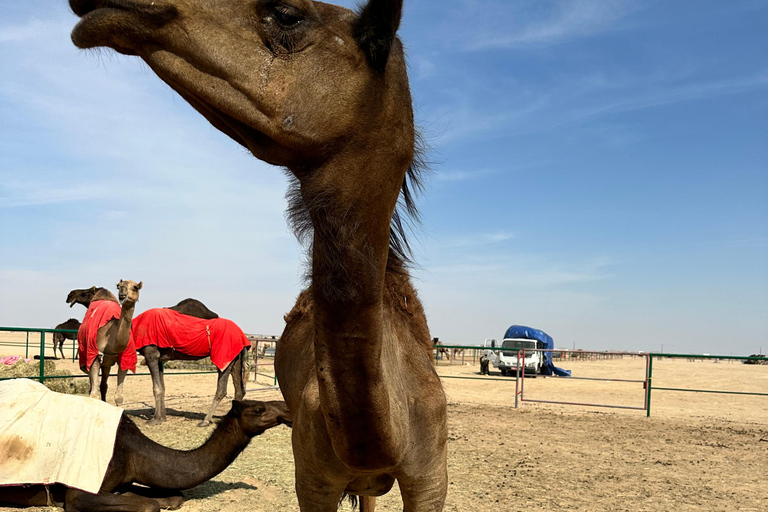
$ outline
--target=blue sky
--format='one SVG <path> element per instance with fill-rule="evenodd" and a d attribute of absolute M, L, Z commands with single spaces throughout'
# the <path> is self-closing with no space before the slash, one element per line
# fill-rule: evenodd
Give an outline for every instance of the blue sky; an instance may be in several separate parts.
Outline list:
<path fill-rule="evenodd" d="M 407 47 L 417 120 L 430 146 L 434 172 L 420 201 L 424 225 L 413 234 L 418 265 L 413 273 L 434 335 L 449 343 L 477 343 L 488 337 L 500 338 L 509 324 L 523 324 L 547 331 L 561 347 L 737 354 L 768 351 L 768 57 L 767 2 L 574 0 L 407 0 L 400 34 Z M 145 281 L 138 312 L 195 296 L 251 333 L 278 334 L 301 286 L 303 252 L 284 225 L 285 179 L 281 170 L 259 162 L 214 129 L 138 60 L 105 51 L 79 52 L 68 38 L 76 19 L 64 1 L 32 0 L 3 7 L 0 27 L 0 326 L 51 326 L 85 311 L 79 306 L 70 310 L 64 301 L 68 290 L 94 285 L 112 287 L 121 278 Z"/>

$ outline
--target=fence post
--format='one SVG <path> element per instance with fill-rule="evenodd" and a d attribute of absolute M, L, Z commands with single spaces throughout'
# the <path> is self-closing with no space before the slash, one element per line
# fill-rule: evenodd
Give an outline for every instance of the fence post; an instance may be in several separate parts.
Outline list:
<path fill-rule="evenodd" d="M 26 339 L 25 354 L 25 358 L 29 359 L 29 331 L 27 331 L 26 334 Z"/>
<path fill-rule="evenodd" d="M 45 376 L 44 374 L 45 352 L 45 332 L 41 330 L 40 353 L 39 379 L 39 383 L 44 383 Z"/>
<path fill-rule="evenodd" d="M 647 356 L 649 357 L 648 368 L 646 398 L 646 417 L 650 417 L 651 409 L 651 399 L 652 377 L 653 353 L 652 353 Z"/>

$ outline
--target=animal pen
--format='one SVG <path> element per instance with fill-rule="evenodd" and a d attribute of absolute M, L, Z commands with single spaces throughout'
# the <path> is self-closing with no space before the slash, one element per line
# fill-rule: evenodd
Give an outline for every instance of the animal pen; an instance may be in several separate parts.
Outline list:
<path fill-rule="evenodd" d="M 37 376 L 31 377 L 42 383 L 49 379 L 88 378 L 88 374 L 64 375 L 52 375 L 46 372 L 45 365 L 46 357 L 46 342 L 50 342 L 46 335 L 51 335 L 55 333 L 73 334 L 71 361 L 76 361 L 78 357 L 77 330 L 17 327 L 0 327 L 0 347 L 8 348 L 24 352 L 24 359 L 32 359 L 30 355 L 39 360 L 39 370 Z M 265 335 L 246 335 L 252 344 L 248 354 L 249 375 L 252 367 L 253 382 L 261 386 L 247 391 L 271 389 L 277 389 L 277 381 L 274 372 L 274 351 L 270 354 L 264 348 L 275 345 L 279 340 L 279 336 Z M 172 372 L 166 372 L 164 376 L 204 374 L 215 374 L 218 370 L 212 365 L 204 362 L 188 361 L 173 361 L 175 367 Z M 3 333 L 16 333 L 24 335 L 24 339 L 7 340 L 3 338 Z M 127 376 L 150 376 L 149 372 L 143 373 L 136 373 Z M 0 381 L 15 377 L 4 377 L 0 373 Z M 54 357 L 47 360 L 58 359 Z"/>
<path fill-rule="evenodd" d="M 637 410 L 646 411 L 646 417 L 651 415 L 652 394 L 662 392 L 714 394 L 768 397 L 768 391 L 742 391 L 719 389 L 706 389 L 699 387 L 672 387 L 654 384 L 654 362 L 669 358 L 676 359 L 745 362 L 752 364 L 768 364 L 768 358 L 759 356 L 729 356 L 686 354 L 615 352 L 610 351 L 552 350 L 535 349 L 541 352 L 550 352 L 554 361 L 565 364 L 569 361 L 601 361 L 628 357 L 644 359 L 644 373 L 639 379 L 603 378 L 596 376 L 587 377 L 576 375 L 569 377 L 550 377 L 562 381 L 598 381 L 638 385 L 638 405 L 623 405 L 607 403 L 538 399 L 526 394 L 526 380 L 532 379 L 518 368 L 518 374 L 510 377 L 471 375 L 439 375 L 443 379 L 465 379 L 483 381 L 501 381 L 515 383 L 515 408 L 522 402 Z M 50 335 L 57 333 L 73 334 L 75 338 L 72 342 L 72 361 L 77 360 L 77 330 L 13 327 L 0 327 L 0 347 L 23 351 L 28 360 L 31 355 L 39 357 L 39 369 L 37 375 L 30 377 L 42 382 L 50 379 L 87 378 L 88 374 L 64 375 L 47 375 L 45 367 L 46 341 L 50 342 Z M 279 389 L 274 371 L 274 352 L 280 336 L 258 335 L 249 335 L 252 345 L 249 355 L 249 380 L 257 386 L 247 391 Z M 489 348 L 470 345 L 442 345 L 434 348 L 435 364 L 438 368 L 450 365 L 476 365 L 483 350 Z M 184 366 L 164 374 L 168 376 L 218 373 L 214 367 L 186 362 Z M 442 360 L 440 349 L 449 350 L 452 357 Z M 15 340 L 9 341 L 4 337 L 5 333 L 18 335 Z M 524 360 L 526 350 L 519 350 L 518 361 Z M 0 376 L 0 381 L 12 377 Z M 132 375 L 151 375 L 147 372 Z"/>
<path fill-rule="evenodd" d="M 634 410 L 645 411 L 648 418 L 651 414 L 652 392 L 679 392 L 768 397 L 768 392 L 752 391 L 739 391 L 720 389 L 706 389 L 690 387 L 653 386 L 653 368 L 654 360 L 658 361 L 667 358 L 695 360 L 736 361 L 752 364 L 768 364 L 768 358 L 760 356 L 729 356 L 631 352 L 570 350 L 563 349 L 527 349 L 518 351 L 518 367 L 515 375 L 510 377 L 474 375 L 470 376 L 440 375 L 444 379 L 465 379 L 483 381 L 500 381 L 515 382 L 515 408 L 522 402 Z M 635 358 L 644 360 L 644 370 L 642 375 L 637 378 L 624 378 L 592 376 L 588 377 L 573 375 L 569 377 L 546 376 L 561 381 L 601 381 L 607 383 L 622 383 L 637 386 L 637 405 L 559 400 L 549 400 L 527 397 L 525 393 L 525 381 L 533 377 L 526 375 L 519 362 L 525 360 L 525 352 L 551 352 L 553 361 L 564 363 L 568 361 L 602 361 L 614 359 Z M 457 363 L 456 357 L 446 360 L 441 357 L 441 350 L 461 349 L 462 364 L 471 357 L 473 367 L 484 350 L 491 348 L 468 345 L 440 345 L 434 347 L 434 362 L 437 367 Z"/>

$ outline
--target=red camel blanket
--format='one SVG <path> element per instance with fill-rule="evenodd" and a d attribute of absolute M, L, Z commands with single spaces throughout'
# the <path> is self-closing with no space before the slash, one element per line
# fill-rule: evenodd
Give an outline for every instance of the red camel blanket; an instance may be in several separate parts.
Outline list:
<path fill-rule="evenodd" d="M 150 345 L 154 345 L 160 348 L 172 348 L 184 354 L 195 357 L 204 357 L 210 355 L 211 360 L 216 367 L 223 371 L 243 349 L 250 346 L 250 342 L 240 328 L 232 321 L 224 318 L 210 319 L 202 319 L 182 314 L 168 308 L 154 308 L 146 311 L 133 319 L 132 331 L 137 349 Z"/>
<path fill-rule="evenodd" d="M 89 371 L 98 354 L 97 339 L 98 330 L 112 319 L 119 319 L 121 314 L 121 306 L 116 302 L 107 300 L 91 302 L 84 319 L 78 330 L 77 338 L 78 342 L 80 367 Z M 132 332 L 127 347 L 118 360 L 121 369 L 136 372 L 137 355 Z"/>

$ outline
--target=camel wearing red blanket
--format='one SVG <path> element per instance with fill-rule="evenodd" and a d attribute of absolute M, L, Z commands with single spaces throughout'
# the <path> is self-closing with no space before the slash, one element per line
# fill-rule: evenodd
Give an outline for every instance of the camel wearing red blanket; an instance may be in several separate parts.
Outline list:
<path fill-rule="evenodd" d="M 98 300 L 90 302 L 84 319 L 78 330 L 77 334 L 80 367 L 90 377 L 90 397 L 105 400 L 108 388 L 108 380 L 112 365 L 118 364 L 118 382 L 115 398 L 116 405 L 121 405 L 123 400 L 123 387 L 125 376 L 129 370 L 135 373 L 137 360 L 136 351 L 131 334 L 131 321 L 142 284 L 132 281 L 121 280 L 117 286 L 122 306 L 117 301 L 111 293 L 107 292 L 106 300 Z M 99 370 L 101 370 L 101 383 L 97 389 Z"/>
<path fill-rule="evenodd" d="M 226 395 L 227 379 L 231 373 L 235 394 L 235 399 L 240 400 L 245 396 L 244 362 L 245 354 L 251 343 L 243 332 L 233 321 L 221 318 L 203 319 L 192 317 L 167 308 L 156 308 L 147 311 L 137 316 L 133 322 L 133 335 L 136 347 L 144 357 L 151 374 L 156 407 L 151 423 L 159 423 L 165 421 L 166 413 L 164 397 L 165 390 L 162 363 L 169 360 L 195 360 L 210 356 L 213 363 L 218 368 L 218 379 L 217 388 L 210 411 L 198 426 L 207 426 L 221 401 Z"/>

